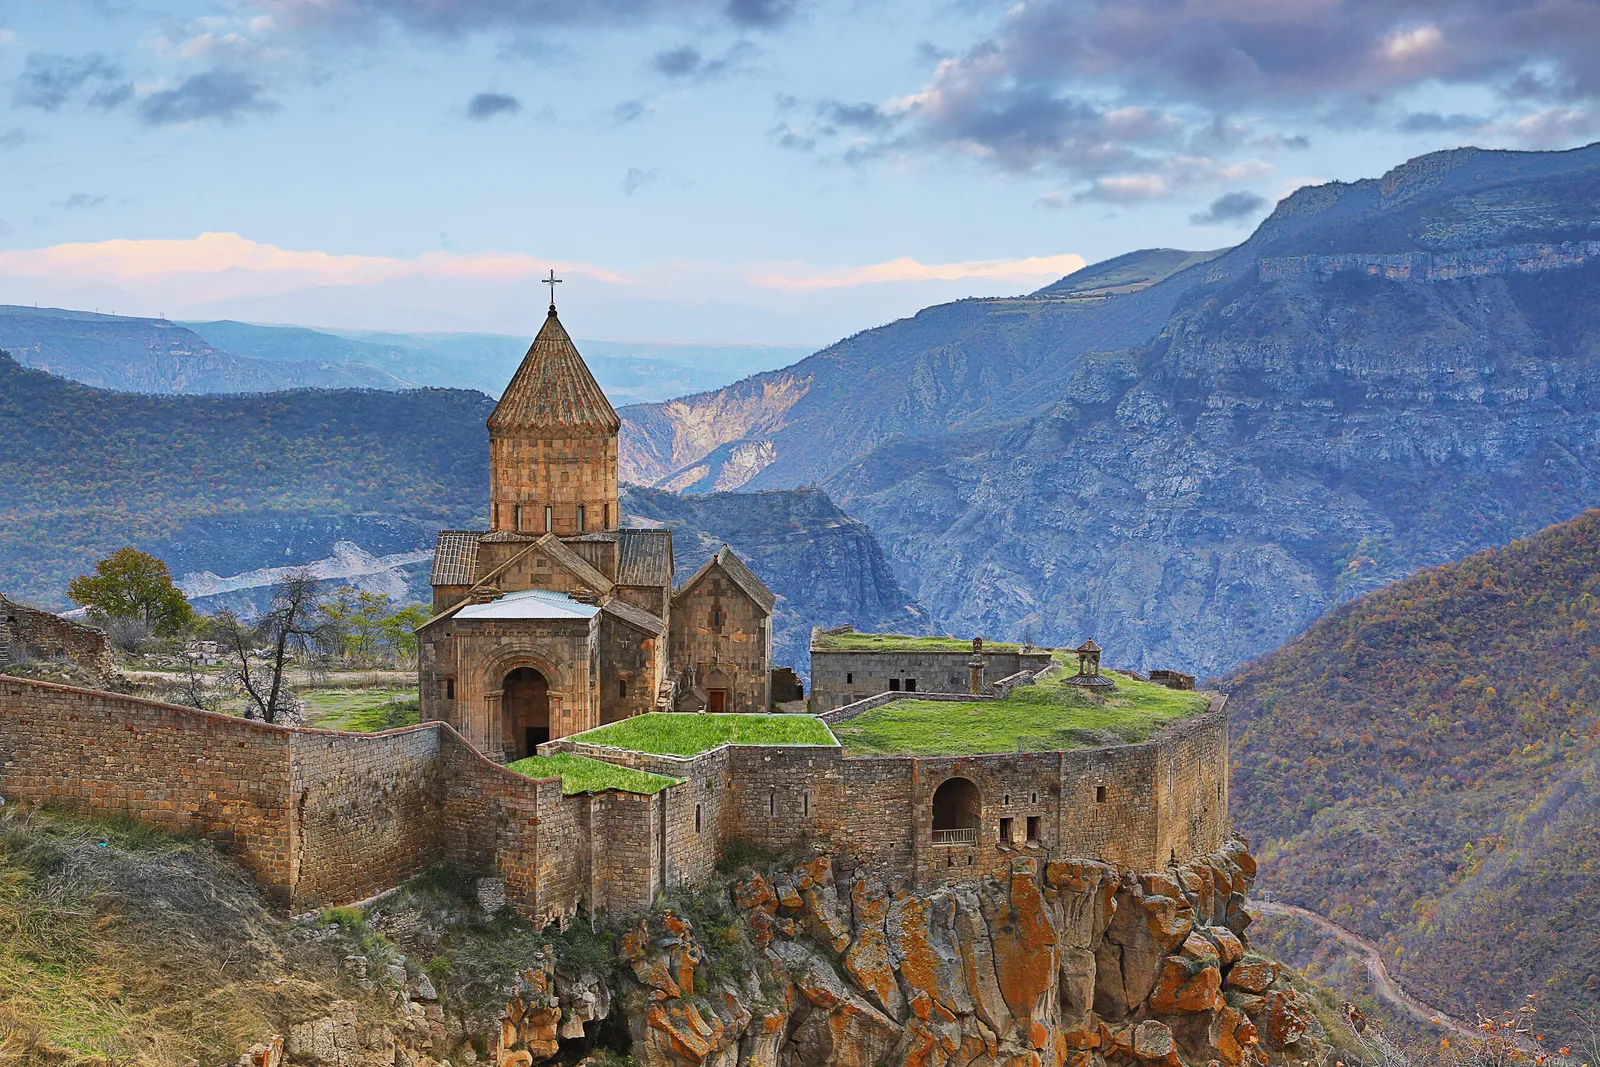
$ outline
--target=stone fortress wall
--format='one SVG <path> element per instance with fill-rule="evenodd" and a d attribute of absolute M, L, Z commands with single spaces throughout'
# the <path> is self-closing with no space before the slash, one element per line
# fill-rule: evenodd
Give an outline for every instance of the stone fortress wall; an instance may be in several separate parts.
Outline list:
<path fill-rule="evenodd" d="M 850 757 L 836 746 L 723 746 L 689 760 L 602 748 L 560 738 L 541 750 L 575 752 L 683 779 L 652 796 L 613 791 L 564 797 L 559 779 L 532 780 L 491 762 L 442 722 L 365 735 L 276 726 L 133 697 L 0 676 L 0 796 L 100 814 L 123 813 L 153 825 L 214 840 L 255 874 L 268 897 L 295 912 L 367 898 L 441 861 L 504 878 L 508 903 L 535 921 L 566 920 L 582 908 L 621 916 L 647 911 L 661 890 L 711 879 L 724 848 L 741 841 L 779 852 L 835 851 L 901 885 L 921 888 L 982 878 L 999 862 L 1071 857 L 1101 860 L 1125 870 L 1154 870 L 1211 853 L 1229 837 L 1226 699 L 1218 696 L 1209 711 L 1144 744 L 1054 752 L 948 757 Z M 972 827 L 954 834 L 934 832 L 935 795 L 952 779 L 971 796 Z"/>
<path fill-rule="evenodd" d="M 542 747 L 543 752 L 569 752 L 685 780 L 685 785 L 664 791 L 671 815 L 668 885 L 709 876 L 719 852 L 734 841 L 752 844 L 780 853 L 817 848 L 845 856 L 889 881 L 919 888 L 982 878 L 1003 858 L 1065 856 L 1099 860 L 1126 870 L 1154 870 L 1215 851 L 1229 836 L 1226 697 L 1217 696 L 1208 711 L 1145 743 L 1063 751 L 948 757 L 854 757 L 833 746 L 724 746 L 691 758 L 646 754 L 561 739 Z M 977 788 L 976 830 L 963 841 L 937 842 L 933 826 L 934 792 L 952 778 L 966 779 Z"/>

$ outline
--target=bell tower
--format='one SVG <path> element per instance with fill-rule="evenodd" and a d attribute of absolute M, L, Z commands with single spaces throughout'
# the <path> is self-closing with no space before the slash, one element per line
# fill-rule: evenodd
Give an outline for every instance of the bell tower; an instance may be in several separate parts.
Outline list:
<path fill-rule="evenodd" d="M 618 485 L 618 435 L 621 422 L 559 320 L 553 298 L 555 278 L 551 273 L 552 301 L 545 321 L 487 423 L 490 437 L 491 482 L 490 523 L 493 531 L 517 531 L 538 535 L 551 531 L 561 536 L 616 529 L 620 524 Z"/>

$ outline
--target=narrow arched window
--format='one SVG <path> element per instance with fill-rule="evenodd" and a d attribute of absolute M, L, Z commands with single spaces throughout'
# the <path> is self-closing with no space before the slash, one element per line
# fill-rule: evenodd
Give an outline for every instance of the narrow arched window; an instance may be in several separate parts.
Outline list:
<path fill-rule="evenodd" d="M 584 532 L 586 524 L 585 517 L 585 505 L 578 505 L 577 510 L 577 529 L 579 533 Z"/>
<path fill-rule="evenodd" d="M 547 505 L 544 510 L 544 526 L 545 532 L 551 532 L 553 529 L 553 508 Z"/>
<path fill-rule="evenodd" d="M 618 684 L 618 692 L 619 698 L 627 698 L 627 681 L 619 679 Z"/>
<path fill-rule="evenodd" d="M 515 531 L 521 531 L 523 527 L 522 512 L 522 505 L 518 504 L 513 506 L 513 523 Z"/>

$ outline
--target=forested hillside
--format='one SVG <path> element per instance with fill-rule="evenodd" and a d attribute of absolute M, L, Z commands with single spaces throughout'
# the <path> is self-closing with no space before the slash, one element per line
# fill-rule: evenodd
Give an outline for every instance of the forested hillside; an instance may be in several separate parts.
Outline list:
<path fill-rule="evenodd" d="M 157 397 L 97 390 L 25 368 L 0 353 L 0 543 L 0 589 L 19 598 L 63 607 L 66 581 L 99 556 L 126 543 L 166 553 L 172 542 L 204 542 L 215 535 L 235 545 L 217 571 L 301 562 L 266 530 L 311 529 L 336 540 L 345 524 L 386 531 L 387 544 L 362 537 L 363 546 L 379 552 L 431 546 L 431 531 L 445 525 L 471 525 L 487 496 L 487 434 L 484 421 L 493 403 L 482 393 L 433 389 L 402 392 L 312 390 L 245 396 Z"/>
<path fill-rule="evenodd" d="M 1600 1003 L 1600 590 L 1600 511 L 1592 511 L 1522 541 L 1419 573 L 1338 609 L 1281 649 L 1246 667 L 1228 682 L 1235 735 L 1234 818 L 1258 849 L 1263 887 L 1380 943 L 1394 973 L 1421 998 L 1463 1018 L 1517 1004 L 1529 992 L 1542 996 L 1544 1025 L 1557 1034 L 1574 1031 L 1570 1012 Z"/>

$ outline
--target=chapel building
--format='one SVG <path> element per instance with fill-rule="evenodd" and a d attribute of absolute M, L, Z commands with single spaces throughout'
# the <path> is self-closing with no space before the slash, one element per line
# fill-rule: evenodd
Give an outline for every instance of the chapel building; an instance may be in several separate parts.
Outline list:
<path fill-rule="evenodd" d="M 446 722 L 492 760 L 510 762 L 533 754 L 540 743 L 651 711 L 759 712 L 769 705 L 774 595 L 726 545 L 675 590 L 671 530 L 622 528 L 618 486 L 618 417 L 560 322 L 553 302 L 543 326 L 488 420 L 491 469 L 488 531 L 441 531 L 431 577 L 435 616 L 418 629 L 421 720 Z"/>

